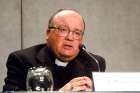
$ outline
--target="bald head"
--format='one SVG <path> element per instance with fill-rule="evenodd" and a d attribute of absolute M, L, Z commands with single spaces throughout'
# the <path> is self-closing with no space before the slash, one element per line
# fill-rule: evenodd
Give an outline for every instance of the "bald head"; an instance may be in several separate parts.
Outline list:
<path fill-rule="evenodd" d="M 77 19 L 79 21 L 82 23 L 80 24 L 83 28 L 83 32 L 85 29 L 85 23 L 83 18 L 77 11 L 70 9 L 62 9 L 60 10 L 59 10 L 55 13 L 53 15 L 50 19 L 48 25 L 48 27 L 50 27 L 54 25 L 56 23 L 58 23 L 58 20 L 61 20 L 61 23 L 63 20 L 63 23 L 64 21 L 67 26 L 67 21 L 66 23 L 64 19 L 67 18 L 65 17 L 69 18 L 69 19 L 74 22 L 76 21 L 75 19 Z M 75 18 L 72 20 L 70 19 Z M 70 18 L 70 17 L 71 17 L 71 18 Z"/>

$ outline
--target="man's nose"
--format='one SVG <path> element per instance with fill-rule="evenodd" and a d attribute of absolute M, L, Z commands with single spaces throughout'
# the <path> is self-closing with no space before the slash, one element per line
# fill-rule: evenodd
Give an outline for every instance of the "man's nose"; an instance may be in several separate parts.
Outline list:
<path fill-rule="evenodd" d="M 72 31 L 68 31 L 70 32 L 66 35 L 66 40 L 70 40 L 70 41 L 74 40 L 74 36 Z"/>

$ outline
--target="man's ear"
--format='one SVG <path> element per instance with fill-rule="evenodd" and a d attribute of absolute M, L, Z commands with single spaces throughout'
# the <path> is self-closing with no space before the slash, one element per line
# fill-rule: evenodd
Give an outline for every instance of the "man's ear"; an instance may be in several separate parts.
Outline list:
<path fill-rule="evenodd" d="M 48 39 L 50 31 L 48 28 L 46 31 L 46 41 Z"/>

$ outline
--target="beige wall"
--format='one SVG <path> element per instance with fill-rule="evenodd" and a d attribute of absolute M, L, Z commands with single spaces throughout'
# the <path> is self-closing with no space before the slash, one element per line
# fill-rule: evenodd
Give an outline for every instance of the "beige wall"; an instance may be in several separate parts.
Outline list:
<path fill-rule="evenodd" d="M 20 15 L 21 15 L 20 10 L 20 0 L 0 0 L 0 90 L 2 89 L 2 85 L 3 85 L 4 78 L 6 75 L 6 68 L 5 64 L 9 53 L 16 50 L 21 48 L 21 30 L 20 32 L 21 28 Z"/>
<path fill-rule="evenodd" d="M 51 15 L 57 10 L 61 8 L 73 8 L 77 10 L 81 13 L 85 19 L 86 23 L 86 31 L 84 39 L 84 42 L 88 50 L 97 54 L 102 55 L 106 59 L 107 65 L 107 71 L 111 72 L 112 71 L 122 71 L 120 72 L 127 71 L 140 71 L 140 30 L 140 4 L 140 0 L 66 0 L 52 0 L 22 0 L 22 15 L 23 19 L 22 24 L 23 38 L 21 39 L 21 5 L 21 0 L 0 0 L 0 48 L 1 52 L 0 61 L 1 59 L 0 66 L 0 71 L 2 74 L 0 78 L 0 84 L 1 82 L 0 88 L 2 88 L 3 80 L 6 74 L 6 70 L 5 65 L 7 58 L 8 54 L 13 51 L 20 49 L 22 44 L 24 48 L 40 43 L 45 42 L 45 32 L 47 25 L 48 20 Z M 21 45 L 21 40 L 23 42 Z"/>

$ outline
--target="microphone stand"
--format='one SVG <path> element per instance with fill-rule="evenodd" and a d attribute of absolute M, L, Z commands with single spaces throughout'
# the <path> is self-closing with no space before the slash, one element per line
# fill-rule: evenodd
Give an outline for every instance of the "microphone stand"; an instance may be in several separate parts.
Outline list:
<path fill-rule="evenodd" d="M 98 68 L 98 72 L 101 72 L 100 65 L 99 66 L 99 61 L 93 56 L 88 52 L 86 51 L 86 47 L 83 45 L 81 45 L 81 49 L 82 49 L 93 59 L 96 63 Z"/>

